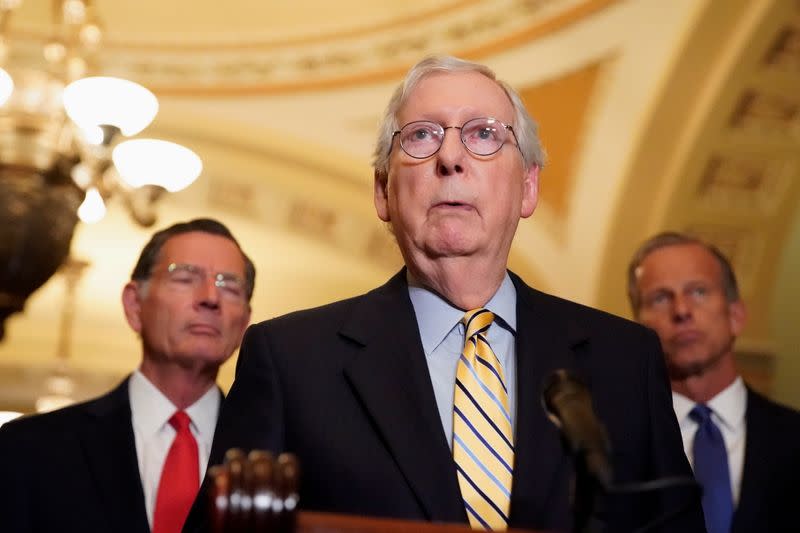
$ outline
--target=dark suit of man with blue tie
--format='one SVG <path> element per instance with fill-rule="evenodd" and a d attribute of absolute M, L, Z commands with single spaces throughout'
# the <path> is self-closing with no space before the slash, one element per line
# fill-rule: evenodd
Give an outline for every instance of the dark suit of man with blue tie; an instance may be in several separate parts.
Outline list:
<path fill-rule="evenodd" d="M 629 265 L 628 287 L 631 304 L 637 319 L 657 332 L 661 340 L 672 385 L 674 407 L 681 429 L 686 453 L 693 465 L 696 478 L 704 489 L 703 504 L 709 533 L 798 531 L 796 513 L 800 492 L 797 474 L 800 470 L 800 413 L 773 402 L 746 386 L 736 369 L 733 347 L 746 322 L 746 312 L 730 262 L 718 249 L 692 236 L 676 233 L 662 233 L 642 244 Z"/>
<path fill-rule="evenodd" d="M 573 466 L 542 406 L 543 381 L 557 368 L 569 368 L 589 381 L 599 417 L 605 422 L 615 449 L 612 461 L 619 481 L 640 481 L 662 476 L 690 474 L 671 405 L 663 361 L 655 335 L 638 325 L 537 291 L 507 269 L 508 254 L 519 221 L 535 212 L 543 155 L 534 124 L 515 91 L 497 79 L 487 67 L 449 57 L 433 57 L 415 65 L 393 95 L 384 117 L 375 154 L 374 201 L 378 217 L 392 228 L 406 266 L 383 286 L 355 298 L 273 319 L 251 327 L 245 335 L 235 378 L 217 429 L 211 462 L 219 462 L 229 447 L 295 452 L 302 465 L 300 504 L 303 509 L 431 521 L 467 523 L 478 529 L 520 527 L 567 531 L 572 525 L 570 494 Z M 610 500 L 599 518 L 609 524 L 609 531 L 629 531 L 688 503 L 688 509 L 669 523 L 669 531 L 703 531 L 700 504 L 693 492 Z M 201 497 L 187 525 L 198 526 L 203 514 Z"/>

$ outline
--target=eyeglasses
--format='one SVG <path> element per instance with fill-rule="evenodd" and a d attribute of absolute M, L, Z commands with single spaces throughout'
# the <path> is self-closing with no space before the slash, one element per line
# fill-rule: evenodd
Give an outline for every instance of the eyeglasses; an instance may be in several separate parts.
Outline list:
<path fill-rule="evenodd" d="M 196 265 L 180 263 L 172 263 L 167 267 L 166 274 L 167 280 L 171 287 L 181 291 L 193 291 L 205 284 L 208 278 L 206 270 Z M 243 279 L 232 273 L 220 272 L 213 274 L 214 284 L 219 289 L 222 297 L 232 301 L 242 301 L 246 298 L 247 284 Z"/>
<path fill-rule="evenodd" d="M 414 159 L 425 159 L 437 153 L 441 147 L 447 129 L 460 129 L 460 138 L 465 147 L 473 154 L 481 156 L 488 156 L 498 152 L 509 139 L 510 135 L 514 137 L 516 147 L 516 138 L 512 127 L 496 119 L 489 117 L 482 117 L 469 120 L 460 127 L 456 126 L 443 126 L 433 121 L 416 121 L 406 124 L 399 130 L 393 132 L 393 137 L 399 135 L 400 145 L 404 152 Z"/>

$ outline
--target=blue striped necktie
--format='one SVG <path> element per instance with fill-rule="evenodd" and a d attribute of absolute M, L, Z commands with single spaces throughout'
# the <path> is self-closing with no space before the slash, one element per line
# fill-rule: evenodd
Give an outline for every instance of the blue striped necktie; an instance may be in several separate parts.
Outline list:
<path fill-rule="evenodd" d="M 507 528 L 514 458 L 513 436 L 508 397 L 502 367 L 487 341 L 486 334 L 494 319 L 494 314 L 483 308 L 468 311 L 462 321 L 465 326 L 465 346 L 457 366 L 453 421 L 453 454 L 456 465 L 459 485 L 472 529 L 503 530 Z"/>
<path fill-rule="evenodd" d="M 699 424 L 694 439 L 693 448 L 695 477 L 703 490 L 702 502 L 708 533 L 730 533 L 733 513 L 733 506 L 729 467 L 726 447 L 720 430 L 711 418 L 712 410 L 704 404 L 697 404 L 690 413 L 690 417 Z"/>

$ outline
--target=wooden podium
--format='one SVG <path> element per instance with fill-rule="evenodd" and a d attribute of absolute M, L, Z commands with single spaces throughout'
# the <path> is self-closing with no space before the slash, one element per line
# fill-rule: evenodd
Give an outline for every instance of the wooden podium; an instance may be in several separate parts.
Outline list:
<path fill-rule="evenodd" d="M 267 452 L 255 450 L 247 456 L 237 448 L 227 451 L 224 464 L 210 467 L 208 473 L 210 481 L 208 488 L 207 526 L 215 533 L 404 533 L 473 533 L 472 529 L 463 524 L 441 523 L 369 517 L 325 512 L 298 511 L 296 507 L 299 466 L 296 457 L 290 454 L 282 454 L 276 459 Z M 240 502 L 245 495 L 252 502 L 260 501 L 263 505 L 250 505 L 243 507 Z M 510 529 L 508 533 L 535 533 L 529 530 Z"/>
<path fill-rule="evenodd" d="M 474 533 L 472 529 L 464 525 L 390 519 L 369 518 L 359 516 L 314 512 L 300 512 L 297 517 L 296 533 L 406 533 L 410 532 L 419 533 Z M 508 533 L 535 533 L 529 530 L 508 529 Z"/>

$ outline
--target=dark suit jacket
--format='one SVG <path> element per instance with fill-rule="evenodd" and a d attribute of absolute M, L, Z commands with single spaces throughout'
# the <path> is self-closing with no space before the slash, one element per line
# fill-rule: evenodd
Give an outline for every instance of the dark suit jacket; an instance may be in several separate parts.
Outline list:
<path fill-rule="evenodd" d="M 38 532 L 97 532 L 150 533 L 138 467 L 126 379 L 110 393 L 96 399 L 46 414 L 22 418 L 6 424 L 0 429 L 0 530 L 15 533 Z"/>
<path fill-rule="evenodd" d="M 761 532 L 793 532 L 798 530 L 798 508 L 800 498 L 800 413 L 771 401 L 748 387 L 748 394 L 746 414 L 746 433 L 744 465 L 739 503 L 735 512 L 732 533 Z"/>
<path fill-rule="evenodd" d="M 245 335 L 238 362 L 236 379 L 223 407 L 212 447 L 211 464 L 220 463 L 225 450 L 233 447 L 295 452 L 301 461 L 301 509 L 445 522 L 467 522 L 452 456 L 443 431 L 403 270 L 385 285 L 359 297 L 273 319 L 251 327 Z M 635 481 L 670 475 L 692 475 L 683 451 L 658 341 L 652 333 L 634 323 L 538 292 L 512 274 L 518 297 L 516 449 L 510 518 L 511 526 L 558 530 L 570 529 L 571 519 L 569 500 L 572 465 L 564 451 L 557 430 L 544 414 L 541 397 L 543 379 L 558 367 L 572 369 L 590 383 L 596 410 L 610 432 L 614 447 L 613 461 L 618 482 Z M 672 523 L 671 531 L 704 531 L 699 496 L 679 491 L 657 497 L 627 498 L 606 502 L 612 532 L 627 531 L 667 511 L 688 503 L 691 508 Z M 205 513 L 205 496 L 198 497 L 184 531 L 198 529 Z"/>

